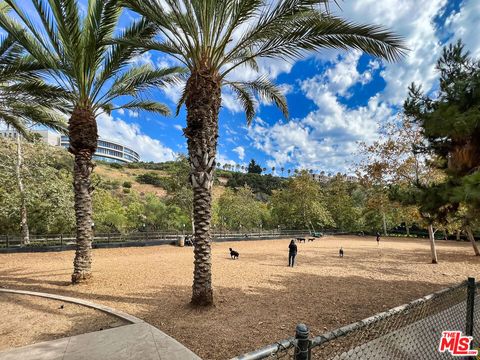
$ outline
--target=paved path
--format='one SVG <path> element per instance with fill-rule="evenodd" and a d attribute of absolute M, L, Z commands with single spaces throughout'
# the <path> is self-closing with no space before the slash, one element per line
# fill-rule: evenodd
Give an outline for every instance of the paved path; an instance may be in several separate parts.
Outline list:
<path fill-rule="evenodd" d="M 1 289 L 0 291 L 19 294 L 19 296 L 26 295 L 45 297 L 52 299 L 59 299 L 95 308 L 126 320 L 132 324 L 109 329 L 68 337 L 52 341 L 44 342 L 10 350 L 0 352 L 0 360 L 201 360 L 198 356 L 175 340 L 156 328 L 140 319 L 104 306 L 78 299 L 50 294 Z"/>
<path fill-rule="evenodd" d="M 198 356 L 173 339 L 154 327 L 146 323 L 138 323 L 100 331 L 94 332 L 36 344 L 0 353 L 0 360 L 108 360 L 201 360 Z"/>

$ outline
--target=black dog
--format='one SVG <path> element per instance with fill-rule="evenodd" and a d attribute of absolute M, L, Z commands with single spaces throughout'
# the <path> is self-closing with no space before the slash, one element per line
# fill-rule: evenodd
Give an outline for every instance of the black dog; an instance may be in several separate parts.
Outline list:
<path fill-rule="evenodd" d="M 231 257 L 233 259 L 238 259 L 239 255 L 239 253 L 231 248 L 229 248 Z"/>
<path fill-rule="evenodd" d="M 314 238 L 308 238 L 308 242 L 312 241 L 310 242 L 312 242 L 316 239 Z"/>
<path fill-rule="evenodd" d="M 306 238 L 296 238 L 296 239 L 299 243 L 304 242 L 304 244 L 306 240 L 304 239 Z"/>
<path fill-rule="evenodd" d="M 344 252 L 342 246 L 339 251 L 339 256 L 342 257 L 344 256 Z"/>

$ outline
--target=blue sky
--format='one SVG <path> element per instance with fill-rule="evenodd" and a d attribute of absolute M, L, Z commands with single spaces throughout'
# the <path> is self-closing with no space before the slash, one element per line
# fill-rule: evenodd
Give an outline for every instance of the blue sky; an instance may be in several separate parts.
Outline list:
<path fill-rule="evenodd" d="M 217 162 L 247 164 L 252 157 L 265 167 L 305 168 L 329 172 L 348 172 L 356 158 L 358 141 L 370 142 L 379 138 L 378 125 L 390 119 L 395 119 L 412 81 L 422 84 L 424 89 L 435 94 L 437 75 L 433 67 L 444 44 L 461 37 L 474 55 L 480 57 L 480 39 L 477 35 L 480 18 L 480 0 L 475 0 L 345 0 L 334 11 L 341 17 L 356 22 L 383 25 L 403 36 L 410 51 L 404 59 L 396 63 L 386 63 L 357 51 L 343 52 L 329 50 L 317 53 L 295 63 L 267 60 L 260 61 L 261 69 L 285 89 L 291 116 L 287 121 L 276 108 L 268 104 L 262 104 L 258 110 L 258 115 L 250 127 L 246 126 L 245 117 L 238 102 L 228 91 L 223 94 L 220 118 L 220 133 Z M 168 118 L 142 113 L 116 111 L 110 116 L 103 115 L 98 118 L 100 136 L 123 142 L 137 150 L 145 161 L 161 161 L 173 159 L 177 153 L 186 153 L 186 144 L 181 130 L 185 125 L 185 109 L 176 117 Z M 174 110 L 181 88 L 172 88 L 152 93 L 156 99 L 165 102 Z M 136 59 L 137 63 L 149 63 L 155 66 L 173 65 L 172 60 L 159 53 L 148 53 Z M 256 75 L 242 68 L 232 76 L 242 79 L 251 79 Z M 130 17 L 124 16 L 123 27 Z"/>

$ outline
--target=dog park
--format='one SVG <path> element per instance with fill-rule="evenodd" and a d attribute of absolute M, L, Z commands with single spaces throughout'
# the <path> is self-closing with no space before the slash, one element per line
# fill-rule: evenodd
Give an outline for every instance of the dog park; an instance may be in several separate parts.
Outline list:
<path fill-rule="evenodd" d="M 463 281 L 468 277 L 480 275 L 480 260 L 472 254 L 470 243 L 454 241 L 437 241 L 439 264 L 431 264 L 429 240 L 406 238 L 382 238 L 378 246 L 374 236 L 339 236 L 322 237 L 312 242 L 299 243 L 295 268 L 288 267 L 288 246 L 291 239 L 220 242 L 212 244 L 213 279 L 216 298 L 214 308 L 194 308 L 190 306 L 192 266 L 192 248 L 167 245 L 93 250 L 95 275 L 92 281 L 74 287 L 69 280 L 73 252 L 0 254 L 0 284 L 5 288 L 52 293 L 88 300 L 114 308 L 140 318 L 176 339 L 204 359 L 227 359 L 292 336 L 297 323 L 305 323 L 315 336 L 398 306 Z M 38 298 L 22 295 L 16 301 L 17 313 L 35 310 L 48 315 L 19 318 L 12 316 L 10 306 L 13 294 L 0 293 L 0 317 L 7 320 L 0 324 L 0 350 L 63 337 L 78 326 L 79 317 L 77 312 L 87 312 L 81 316 L 81 328 L 93 331 L 117 325 L 103 315 L 75 309 L 75 305 L 67 304 L 61 309 Z M 229 247 L 240 253 L 239 260 L 231 260 Z M 344 258 L 337 254 L 341 246 L 344 251 Z"/>

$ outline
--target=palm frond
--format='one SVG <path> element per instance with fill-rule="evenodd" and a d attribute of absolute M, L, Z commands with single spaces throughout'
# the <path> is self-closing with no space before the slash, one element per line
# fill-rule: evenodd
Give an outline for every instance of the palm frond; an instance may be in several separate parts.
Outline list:
<path fill-rule="evenodd" d="M 239 82 L 226 82 L 226 84 L 236 95 L 240 101 L 245 112 L 248 126 L 250 125 L 257 111 L 255 110 L 257 103 L 253 94 L 250 88 L 243 83 Z"/>
<path fill-rule="evenodd" d="M 142 65 L 144 66 L 134 67 L 125 72 L 114 81 L 109 92 L 110 95 L 115 97 L 128 95 L 133 96 L 137 96 L 138 93 L 156 87 L 162 87 L 180 81 L 179 75 L 183 72 L 183 68 L 177 67 L 159 69 L 155 69 L 149 65 Z"/>
<path fill-rule="evenodd" d="M 165 105 L 159 102 L 146 100 L 134 100 L 124 104 L 117 108 L 133 110 L 140 110 L 157 113 L 168 117 L 171 113 L 169 108 Z"/>

